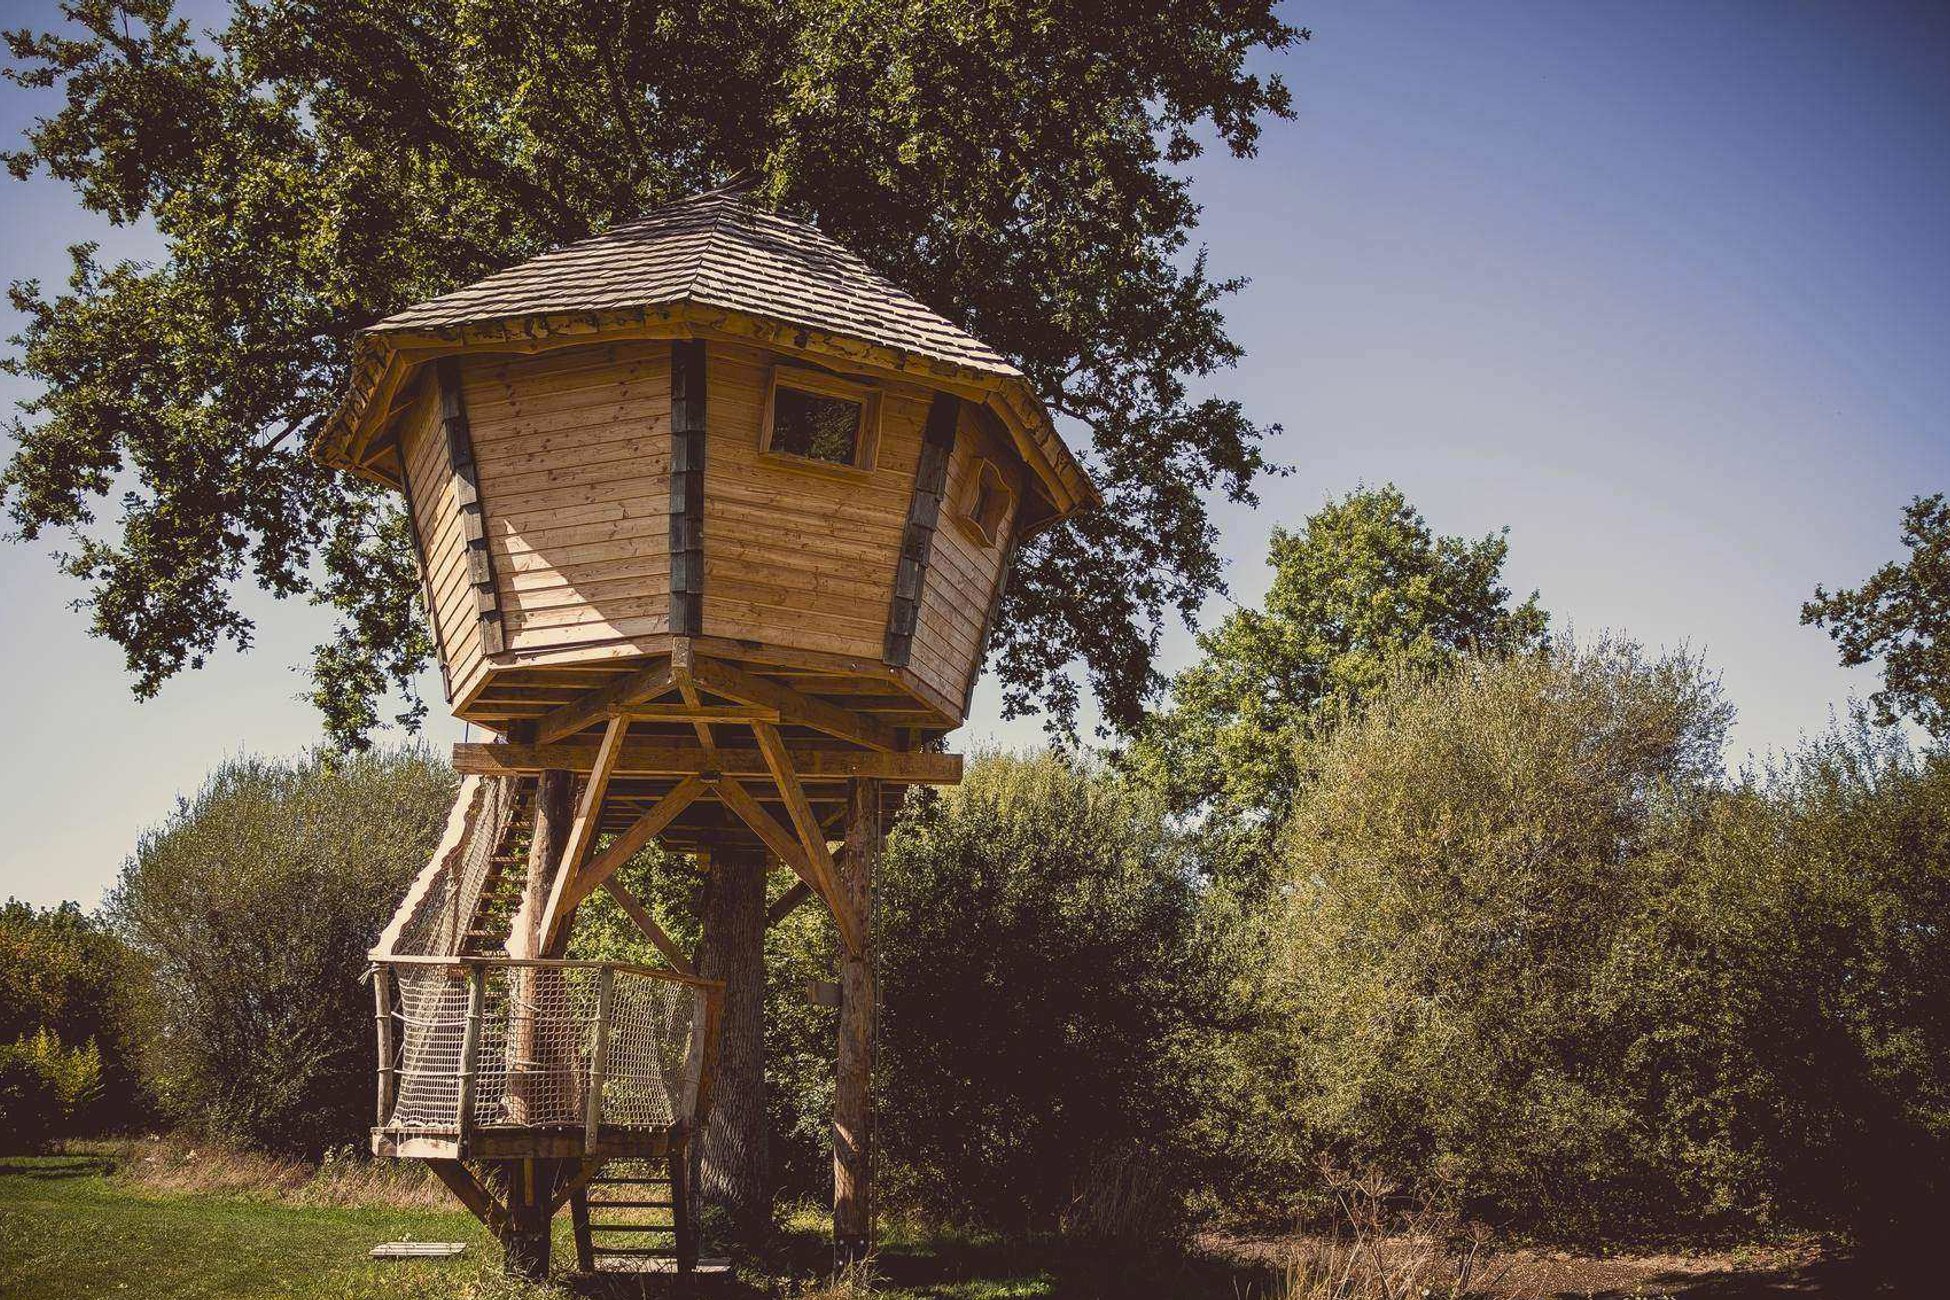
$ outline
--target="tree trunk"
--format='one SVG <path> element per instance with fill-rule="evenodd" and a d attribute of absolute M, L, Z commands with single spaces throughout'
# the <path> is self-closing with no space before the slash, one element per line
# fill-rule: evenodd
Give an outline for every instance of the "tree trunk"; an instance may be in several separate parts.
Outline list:
<path fill-rule="evenodd" d="M 838 862 L 842 887 L 860 922 L 864 950 L 857 958 L 842 953 L 839 964 L 840 1004 L 833 1130 L 834 1170 L 834 1238 L 836 1255 L 840 1263 L 856 1262 L 871 1251 L 873 1232 L 871 1185 L 872 1116 L 871 1085 L 876 1007 L 876 992 L 872 954 L 871 905 L 873 875 L 881 853 L 880 818 L 881 782 L 873 777 L 850 781 L 845 851 Z"/>
<path fill-rule="evenodd" d="M 703 1201 L 723 1214 L 725 1226 L 739 1243 L 754 1245 L 761 1241 L 770 1221 L 770 1192 L 764 1066 L 764 943 L 766 862 L 762 853 L 725 854 L 710 862 L 705 891 L 699 974 L 725 983 L 711 1113 L 702 1138 L 700 1189 Z"/>

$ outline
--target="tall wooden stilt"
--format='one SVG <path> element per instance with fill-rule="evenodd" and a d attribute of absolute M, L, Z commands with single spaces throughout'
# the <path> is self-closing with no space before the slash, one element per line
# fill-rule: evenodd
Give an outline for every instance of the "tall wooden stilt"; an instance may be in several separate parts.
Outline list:
<path fill-rule="evenodd" d="M 546 906 L 563 863 L 563 853 L 573 820 L 574 777 L 566 771 L 550 770 L 540 774 L 522 901 L 509 934 L 508 952 L 515 957 L 542 957 L 541 926 Z M 545 1159 L 521 1159 L 508 1165 L 508 1222 L 502 1236 L 505 1269 L 511 1276 L 546 1281 L 550 1266 L 552 1167 Z M 546 982 L 561 979 L 559 972 L 528 970 L 513 974 L 511 990 L 517 1000 L 509 1028 L 512 1057 L 507 1084 L 507 1111 L 512 1123 L 528 1122 L 530 1103 L 550 1063 L 540 1059 L 535 1010 L 547 996 Z"/>
<path fill-rule="evenodd" d="M 872 880 L 881 850 L 880 816 L 881 782 L 873 777 L 850 781 L 844 853 L 838 863 L 842 892 L 857 918 L 863 939 L 858 954 L 842 953 L 839 965 L 841 997 L 833 1128 L 834 1162 L 834 1231 L 836 1254 L 843 1263 L 858 1260 L 871 1249 L 873 1233 L 871 1186 L 872 1113 L 871 1087 L 876 1005 L 871 918 Z"/>
<path fill-rule="evenodd" d="M 510 1275 L 532 1281 L 547 1281 L 551 1263 L 551 1230 L 553 1182 L 557 1161 L 544 1158 L 526 1158 L 509 1162 L 508 1223 L 502 1235 L 505 1271 Z"/>
<path fill-rule="evenodd" d="M 765 860 L 762 854 L 748 851 L 714 856 L 706 889 L 699 971 L 704 978 L 724 982 L 718 1058 L 711 1111 L 702 1136 L 699 1186 L 704 1203 L 723 1212 L 728 1230 L 744 1241 L 757 1242 L 767 1225 L 770 1192 L 764 1076 L 764 976 Z"/>

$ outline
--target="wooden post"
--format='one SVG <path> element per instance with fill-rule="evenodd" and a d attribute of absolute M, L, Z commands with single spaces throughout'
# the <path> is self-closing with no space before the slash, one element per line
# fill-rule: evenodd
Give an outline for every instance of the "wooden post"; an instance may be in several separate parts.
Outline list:
<path fill-rule="evenodd" d="M 838 864 L 842 892 L 858 920 L 862 938 L 858 954 L 842 953 L 839 964 L 841 996 L 833 1127 L 834 1167 L 834 1234 L 836 1257 L 842 1263 L 857 1261 L 871 1251 L 873 1236 L 871 1185 L 872 1114 L 871 1093 L 876 996 L 872 955 L 871 912 L 872 880 L 881 850 L 880 812 L 882 784 L 876 777 L 850 780 L 844 852 Z"/>
<path fill-rule="evenodd" d="M 535 801 L 535 822 L 530 841 L 522 901 L 511 928 L 507 949 L 511 956 L 523 958 L 543 956 L 541 928 L 573 820 L 574 777 L 568 771 L 552 769 L 540 774 Z M 548 1065 L 537 1059 L 538 1026 L 533 1008 L 544 1004 L 551 980 L 560 982 L 560 973 L 517 967 L 508 972 L 512 1018 L 509 1028 L 506 1108 L 509 1121 L 518 1125 L 530 1122 L 530 1104 L 536 1093 L 537 1077 Z"/>
<path fill-rule="evenodd" d="M 396 1093 L 396 1068 L 394 1062 L 394 1032 L 390 968 L 378 964 L 372 971 L 375 1005 L 375 1016 L 378 1062 L 376 1126 L 384 1127 L 390 1120 Z"/>
<path fill-rule="evenodd" d="M 462 1040 L 460 1074 L 457 1093 L 457 1144 L 460 1154 L 465 1155 L 474 1117 L 479 1053 L 485 993 L 485 968 L 479 965 L 468 967 L 468 1000 Z"/>
<path fill-rule="evenodd" d="M 509 1220 L 502 1237 L 505 1272 L 511 1276 L 544 1283 L 549 1276 L 551 1255 L 552 1183 L 557 1161 L 545 1158 L 524 1158 L 509 1162 Z"/>
<path fill-rule="evenodd" d="M 613 1004 L 614 970 L 606 965 L 599 972 L 595 1029 L 590 1061 L 585 1112 L 586 1150 L 593 1152 L 598 1144 L 602 1112 L 602 1099 L 609 1034 L 609 1023 Z"/>

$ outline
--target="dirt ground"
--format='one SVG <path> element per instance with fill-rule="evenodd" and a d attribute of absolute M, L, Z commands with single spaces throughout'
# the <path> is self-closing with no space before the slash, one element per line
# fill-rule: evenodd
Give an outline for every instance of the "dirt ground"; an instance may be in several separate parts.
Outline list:
<path fill-rule="evenodd" d="M 1789 1297 L 1817 1297 L 1824 1300 L 1940 1300 L 1950 1296 L 1950 1280 L 1932 1284 L 1891 1281 L 1859 1259 L 1811 1245 L 1751 1247 L 1731 1251 L 1602 1256 L 1530 1249 L 1508 1250 L 1490 1257 L 1485 1274 L 1495 1282 L 1489 1293 L 1503 1300 L 1656 1300 L 1778 1300 Z M 1319 1240 L 1288 1236 L 1248 1236 L 1212 1234 L 1201 1241 L 1203 1247 L 1218 1257 L 1280 1270 L 1297 1251 L 1319 1250 Z"/>

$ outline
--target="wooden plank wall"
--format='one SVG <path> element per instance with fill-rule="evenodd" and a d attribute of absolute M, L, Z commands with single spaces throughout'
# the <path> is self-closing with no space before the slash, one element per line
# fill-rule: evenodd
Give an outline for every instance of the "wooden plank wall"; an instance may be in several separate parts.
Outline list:
<path fill-rule="evenodd" d="M 465 396 L 489 517 L 489 536 L 510 652 L 602 644 L 664 634 L 668 629 L 669 577 L 668 522 L 670 446 L 669 344 L 663 340 L 592 345 L 529 356 L 471 358 L 465 369 Z"/>
<path fill-rule="evenodd" d="M 944 697 L 960 701 L 982 651 L 985 622 L 1005 554 L 1005 543 L 985 546 L 959 523 L 969 503 L 981 460 L 991 460 L 1008 480 L 1013 481 L 1018 457 L 972 403 L 963 403 L 959 430 L 926 581 L 909 668 Z M 998 532 L 999 539 L 1013 533 L 1017 505 L 1013 503 Z"/>
<path fill-rule="evenodd" d="M 876 469 L 869 475 L 801 467 L 758 454 L 761 404 L 773 356 L 757 348 L 712 342 L 708 357 L 708 438 L 705 522 L 704 634 L 759 641 L 765 644 L 881 661 L 895 567 L 931 393 L 917 386 L 884 384 Z"/>
<path fill-rule="evenodd" d="M 480 628 L 468 574 L 456 484 L 447 460 L 437 385 L 422 383 L 418 397 L 401 419 L 400 446 L 410 485 L 413 514 L 426 565 L 426 588 L 430 595 L 437 642 L 445 653 L 448 682 L 455 699 L 464 694 L 482 667 Z"/>

